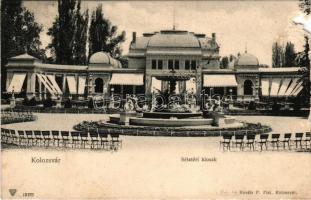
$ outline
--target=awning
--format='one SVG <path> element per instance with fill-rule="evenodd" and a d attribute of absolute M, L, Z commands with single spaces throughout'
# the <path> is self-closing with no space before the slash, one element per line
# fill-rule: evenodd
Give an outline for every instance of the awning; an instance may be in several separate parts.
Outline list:
<path fill-rule="evenodd" d="M 221 74 L 222 75 L 218 74 L 219 75 L 204 75 L 204 79 L 203 86 L 206 87 L 237 87 L 238 85 L 236 81 L 235 75 Z"/>
<path fill-rule="evenodd" d="M 266 78 L 262 78 L 264 79 L 261 79 L 262 95 L 263 96 L 269 96 L 270 92 L 270 80 Z"/>
<path fill-rule="evenodd" d="M 72 94 L 77 94 L 77 86 L 75 76 L 67 76 L 67 82 L 69 90 L 69 93 Z"/>
<path fill-rule="evenodd" d="M 277 96 L 278 94 L 278 92 L 280 88 L 280 84 L 282 79 L 280 78 L 276 78 L 272 79 L 272 80 L 270 92 L 270 96 Z"/>
<path fill-rule="evenodd" d="M 40 82 L 43 83 L 44 86 L 52 96 L 55 96 L 56 92 L 57 93 L 51 84 L 48 80 L 46 76 L 41 74 L 36 74 L 39 79 Z"/>
<path fill-rule="evenodd" d="M 292 96 L 296 96 L 300 93 L 303 88 L 303 86 L 299 86 L 296 91 L 292 93 Z"/>
<path fill-rule="evenodd" d="M 159 80 L 154 77 L 152 77 L 152 86 L 151 91 L 154 92 L 161 91 L 162 85 L 162 81 Z"/>
<path fill-rule="evenodd" d="M 84 94 L 85 90 L 86 77 L 80 76 L 79 77 L 79 81 L 78 84 L 79 82 L 78 89 L 78 94 Z"/>
<path fill-rule="evenodd" d="M 143 74 L 139 74 L 123 73 L 113 73 L 110 82 L 111 85 L 144 85 L 144 76 Z"/>
<path fill-rule="evenodd" d="M 47 76 L 53 87 L 53 89 L 54 87 L 57 93 L 58 94 L 62 95 L 63 94 L 60 88 L 55 79 L 55 76 L 53 75 L 47 75 Z"/>
<path fill-rule="evenodd" d="M 300 89 L 301 90 L 303 88 L 302 83 L 304 82 L 300 81 L 299 81 L 298 85 L 297 83 L 296 86 L 292 91 L 290 94 L 291 95 L 296 96 L 298 93 L 295 92 L 298 91 Z"/>
<path fill-rule="evenodd" d="M 291 81 L 291 79 L 290 78 L 287 78 L 283 79 L 281 87 L 278 93 L 278 96 L 285 96 L 285 93 Z"/>
<path fill-rule="evenodd" d="M 293 78 L 288 88 L 285 93 L 285 96 L 290 96 L 290 95 L 293 91 L 297 85 L 297 81 L 300 79 L 297 78 Z"/>
<path fill-rule="evenodd" d="M 7 87 L 7 92 L 8 92 L 12 93 L 14 89 L 14 93 L 20 93 L 26 76 L 26 73 L 21 73 L 19 74 L 13 74 L 13 77 L 11 82 L 8 88 Z"/>

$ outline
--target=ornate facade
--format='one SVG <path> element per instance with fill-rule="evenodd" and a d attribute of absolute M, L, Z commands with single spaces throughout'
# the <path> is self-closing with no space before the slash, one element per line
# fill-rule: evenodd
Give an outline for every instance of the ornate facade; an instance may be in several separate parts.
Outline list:
<path fill-rule="evenodd" d="M 34 96 L 40 99 L 50 97 L 69 96 L 82 99 L 97 95 L 125 94 L 144 94 L 149 95 L 156 90 L 174 90 L 174 93 L 181 94 L 185 92 L 192 92 L 200 95 L 203 90 L 209 95 L 218 94 L 224 96 L 230 96 L 239 100 L 255 100 L 265 97 L 276 97 L 287 98 L 297 96 L 302 90 L 302 84 L 299 78 L 299 68 L 271 68 L 261 65 L 256 57 L 246 52 L 238 57 L 228 69 L 220 69 L 219 44 L 218 46 L 215 32 L 209 37 L 204 34 L 197 34 L 192 32 L 176 30 L 163 30 L 159 32 L 146 33 L 138 37 L 134 31 L 127 58 L 128 58 L 128 68 L 123 68 L 120 62 L 104 52 L 97 52 L 91 56 L 88 65 L 83 66 L 47 64 L 34 57 L 25 54 L 11 58 L 7 66 L 7 73 L 6 92 L 18 94 L 29 97 Z M 174 84 L 170 84 L 173 79 Z"/>

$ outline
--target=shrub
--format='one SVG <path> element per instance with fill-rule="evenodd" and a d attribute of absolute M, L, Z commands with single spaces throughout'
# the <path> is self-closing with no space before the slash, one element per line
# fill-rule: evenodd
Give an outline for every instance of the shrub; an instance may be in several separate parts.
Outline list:
<path fill-rule="evenodd" d="M 93 99 L 91 97 L 88 102 L 88 108 L 93 109 L 94 108 Z"/>
<path fill-rule="evenodd" d="M 36 97 L 34 97 L 30 99 L 29 99 L 26 97 L 23 101 L 23 105 L 28 106 L 36 106 L 38 103 L 35 98 Z"/>
<path fill-rule="evenodd" d="M 254 101 L 250 101 L 250 103 L 248 105 L 248 110 L 255 110 L 256 108 L 255 102 Z"/>
<path fill-rule="evenodd" d="M 50 98 L 48 98 L 43 101 L 43 105 L 45 108 L 49 108 L 53 106 L 54 104 L 53 100 Z"/>
<path fill-rule="evenodd" d="M 280 105 L 276 103 L 278 102 L 275 101 L 272 106 L 272 110 L 275 111 L 279 111 L 280 109 Z"/>
<path fill-rule="evenodd" d="M 64 103 L 64 108 L 72 108 L 72 103 L 70 99 L 67 99 Z"/>

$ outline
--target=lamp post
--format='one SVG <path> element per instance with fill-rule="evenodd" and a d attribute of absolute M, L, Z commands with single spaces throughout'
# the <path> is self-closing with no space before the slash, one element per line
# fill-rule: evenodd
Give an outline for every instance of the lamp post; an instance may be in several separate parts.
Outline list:
<path fill-rule="evenodd" d="M 110 90 L 111 90 L 111 95 L 113 98 L 114 92 L 114 88 L 112 86 Z"/>
<path fill-rule="evenodd" d="M 232 91 L 233 91 L 231 87 L 229 90 L 230 100 L 231 103 L 233 99 L 232 98 Z"/>

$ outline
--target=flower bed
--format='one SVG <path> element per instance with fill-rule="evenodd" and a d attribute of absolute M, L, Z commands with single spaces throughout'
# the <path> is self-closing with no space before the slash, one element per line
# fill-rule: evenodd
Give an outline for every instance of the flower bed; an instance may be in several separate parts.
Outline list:
<path fill-rule="evenodd" d="M 27 112 L 8 112 L 2 111 L 1 114 L 1 123 L 4 124 L 18 123 L 23 122 L 34 121 L 38 118 L 31 113 Z"/>
<path fill-rule="evenodd" d="M 136 126 L 128 126 L 106 123 L 102 124 L 97 122 L 88 122 L 84 121 L 72 127 L 76 130 L 83 131 L 91 129 L 95 129 L 97 128 L 105 130 L 109 133 L 118 133 L 122 135 L 143 136 L 175 136 L 184 137 L 189 136 L 194 137 L 217 136 L 219 136 L 225 133 L 230 133 L 234 134 L 236 132 L 242 132 L 246 134 L 252 133 L 256 134 L 267 133 L 271 131 L 271 129 L 269 126 L 261 125 L 260 123 L 256 124 L 248 123 L 244 123 L 242 127 L 230 128 L 224 128 L 210 127 L 209 129 L 203 128 L 176 127 L 158 127 Z"/>

